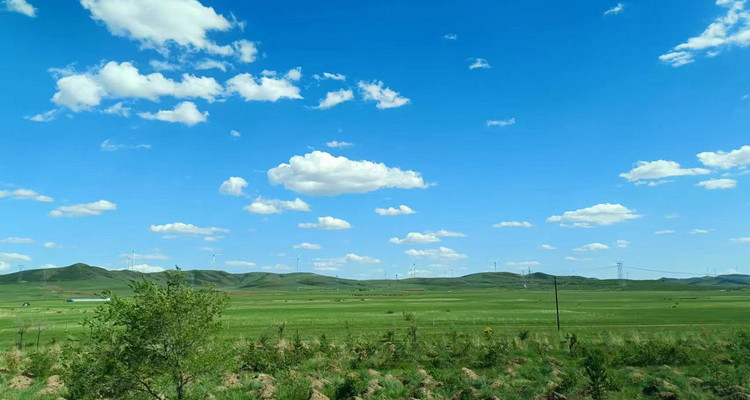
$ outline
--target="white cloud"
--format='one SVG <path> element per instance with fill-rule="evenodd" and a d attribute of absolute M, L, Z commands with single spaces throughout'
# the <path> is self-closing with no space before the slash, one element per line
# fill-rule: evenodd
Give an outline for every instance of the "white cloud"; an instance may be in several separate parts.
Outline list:
<path fill-rule="evenodd" d="M 122 102 L 119 102 L 103 110 L 104 113 L 114 115 L 119 115 L 125 117 L 129 117 L 131 109 L 130 107 L 125 107 Z"/>
<path fill-rule="evenodd" d="M 693 229 L 688 233 L 693 234 L 708 234 L 709 232 L 708 230 L 702 229 Z"/>
<path fill-rule="evenodd" d="M 10 198 L 20 200 L 32 200 L 42 202 L 52 202 L 53 198 L 48 196 L 42 195 L 32 190 L 28 189 L 17 189 L 13 190 L 0 190 L 0 199 L 7 197 Z"/>
<path fill-rule="evenodd" d="M 9 11 L 20 13 L 33 18 L 37 16 L 36 13 L 37 9 L 25 0 L 3 0 L 3 3 Z"/>
<path fill-rule="evenodd" d="M 703 186 L 706 190 L 728 189 L 732 189 L 737 187 L 737 181 L 733 179 L 729 179 L 723 178 L 725 179 L 712 179 L 700 182 L 696 185 Z"/>
<path fill-rule="evenodd" d="M 300 80 L 302 76 L 301 67 L 297 67 L 290 70 L 285 74 L 285 78 L 288 80 L 293 81 L 298 81 Z"/>
<path fill-rule="evenodd" d="M 425 232 L 425 233 L 434 235 L 440 237 L 466 237 L 467 235 L 463 233 L 459 232 L 450 231 L 442 229 L 441 230 L 435 231 L 429 231 Z"/>
<path fill-rule="evenodd" d="M 267 171 L 269 182 L 273 185 L 283 184 L 286 189 L 309 195 L 326 195 L 330 196 L 345 193 L 364 193 L 383 188 L 396 188 L 407 189 L 428 187 L 419 173 L 410 170 L 404 171 L 398 168 L 387 167 L 385 164 L 368 161 L 354 161 L 342 156 L 335 157 L 328 153 L 319 151 L 314 151 L 303 156 L 293 156 L 288 163 L 283 163 Z"/>
<path fill-rule="evenodd" d="M 54 120 L 59 112 L 56 108 L 48 111 L 38 114 L 31 116 L 24 116 L 23 118 L 31 121 L 38 122 L 49 122 Z"/>
<path fill-rule="evenodd" d="M 750 12 L 744 9 L 746 1 L 742 0 L 717 0 L 716 4 L 727 9 L 726 14 L 717 18 L 698 36 L 689 38 L 686 42 L 676 45 L 669 52 L 658 57 L 661 61 L 675 67 L 682 66 L 693 62 L 696 55 L 705 50 L 707 56 L 712 57 L 718 55 L 722 50 L 733 46 L 746 47 L 750 45 Z"/>
<path fill-rule="evenodd" d="M 353 91 L 350 89 L 341 89 L 335 92 L 328 92 L 325 98 L 320 100 L 319 105 L 314 108 L 321 109 L 327 109 L 344 102 L 352 100 L 354 97 Z"/>
<path fill-rule="evenodd" d="M 219 193 L 224 195 L 239 196 L 244 196 L 243 189 L 248 186 L 248 182 L 244 179 L 240 177 L 231 177 L 225 181 L 221 184 L 219 189 Z"/>
<path fill-rule="evenodd" d="M 258 51 L 255 43 L 244 39 L 232 43 L 234 48 L 240 61 L 246 63 L 250 63 L 255 62 Z"/>
<path fill-rule="evenodd" d="M 646 186 L 653 187 L 661 185 L 667 183 L 673 182 L 673 180 L 655 180 L 645 181 L 639 180 L 641 181 L 635 181 L 634 184 L 636 186 L 640 186 L 644 185 Z"/>
<path fill-rule="evenodd" d="M 699 161 L 706 166 L 724 169 L 727 169 L 735 167 L 744 167 L 750 164 L 750 145 L 745 145 L 740 148 L 729 152 L 720 151 L 712 152 L 704 152 L 697 154 Z"/>
<path fill-rule="evenodd" d="M 317 244 L 313 244 L 305 242 L 297 244 L 296 244 L 292 247 L 296 249 L 315 250 L 319 250 L 323 247 Z"/>
<path fill-rule="evenodd" d="M 166 61 L 156 60 L 150 60 L 149 63 L 152 69 L 159 71 L 173 71 L 181 69 L 180 65 L 170 63 Z"/>
<path fill-rule="evenodd" d="M 253 262 L 238 260 L 229 260 L 224 262 L 224 265 L 227 267 L 251 268 L 256 266 L 257 265 Z"/>
<path fill-rule="evenodd" d="M 137 272 L 146 273 L 154 273 L 166 271 L 163 267 L 159 266 L 154 266 L 147 264 L 143 263 L 145 264 L 137 264 L 132 267 L 132 270 Z"/>
<path fill-rule="evenodd" d="M 34 240 L 30 238 L 13 237 L 10 237 L 0 240 L 0 242 L 6 243 L 17 244 L 29 244 L 34 242 Z"/>
<path fill-rule="evenodd" d="M 45 242 L 43 245 L 43 247 L 50 249 L 58 249 L 63 247 L 63 246 L 54 242 Z"/>
<path fill-rule="evenodd" d="M 346 79 L 345 75 L 341 74 L 337 74 L 325 72 L 321 75 L 315 74 L 314 73 L 313 78 L 317 80 L 323 80 L 330 79 L 334 80 L 345 81 Z"/>
<path fill-rule="evenodd" d="M 654 232 L 654 234 L 659 235 L 675 234 L 675 230 L 662 230 Z"/>
<path fill-rule="evenodd" d="M 11 268 L 11 264 L 7 262 L 3 261 L 0 261 L 0 271 L 3 271 L 8 270 Z"/>
<path fill-rule="evenodd" d="M 221 61 L 213 59 L 207 58 L 195 63 L 195 68 L 198 70 L 204 70 L 217 69 L 223 71 L 221 72 L 226 72 L 227 68 L 233 65 L 225 61 Z"/>
<path fill-rule="evenodd" d="M 28 262 L 32 260 L 30 256 L 18 253 L 12 253 L 0 252 L 0 261 L 11 262 Z"/>
<path fill-rule="evenodd" d="M 618 3 L 618 4 L 611 8 L 605 11 L 603 15 L 615 15 L 619 14 L 624 11 L 625 6 L 621 3 Z"/>
<path fill-rule="evenodd" d="M 331 141 L 326 143 L 326 146 L 330 148 L 342 148 L 354 146 L 354 144 L 349 142 L 341 141 Z"/>
<path fill-rule="evenodd" d="M 150 149 L 152 145 L 148 144 L 129 145 L 123 144 L 118 144 L 113 142 L 108 138 L 101 143 L 100 147 L 102 151 L 107 151 L 109 152 L 121 150 L 140 149 Z"/>
<path fill-rule="evenodd" d="M 544 244 L 540 245 L 541 248 L 547 250 L 556 250 L 556 247 L 553 246 L 548 244 Z"/>
<path fill-rule="evenodd" d="M 658 179 L 677 176 L 700 175 L 708 174 L 712 171 L 701 168 L 696 168 L 682 169 L 679 163 L 672 161 L 659 160 L 650 162 L 644 161 L 638 161 L 635 167 L 630 172 L 618 174 L 619 176 L 626 179 L 631 182 L 645 180 Z"/>
<path fill-rule="evenodd" d="M 144 254 L 137 253 L 134 255 L 136 260 L 168 260 L 169 258 L 168 256 L 160 253 L 156 253 Z M 129 258 L 133 256 L 133 253 L 124 253 L 119 255 L 120 258 Z"/>
<path fill-rule="evenodd" d="M 488 127 L 493 126 L 497 126 L 504 127 L 514 125 L 516 124 L 516 120 L 513 116 L 509 119 L 505 120 L 487 120 L 487 125 Z"/>
<path fill-rule="evenodd" d="M 272 199 L 265 199 L 259 196 L 251 204 L 244 207 L 244 210 L 252 213 L 261 214 L 275 214 L 282 213 L 286 211 L 311 211 L 310 205 L 298 198 L 292 201 L 288 201 Z"/>
<path fill-rule="evenodd" d="M 630 243 L 629 241 L 620 239 L 616 241 L 616 246 L 620 248 L 626 248 L 628 247 Z"/>
<path fill-rule="evenodd" d="M 270 76 L 264 76 L 257 80 L 250 73 L 244 73 L 235 76 L 227 81 L 227 93 L 236 93 L 243 97 L 246 101 L 268 101 L 275 102 L 281 99 L 300 99 L 304 98 L 300 94 L 300 88 L 296 86 L 289 80 L 285 78 L 277 78 Z"/>
<path fill-rule="evenodd" d="M 301 228 L 311 228 L 325 230 L 341 230 L 350 229 L 351 227 L 350 223 L 342 219 L 335 218 L 330 216 L 323 217 L 317 217 L 318 223 L 300 223 L 297 225 Z"/>
<path fill-rule="evenodd" d="M 358 86 L 362 95 L 365 100 L 377 101 L 376 107 L 379 109 L 387 109 L 400 107 L 409 103 L 410 99 L 402 96 L 389 88 L 383 88 L 383 81 L 374 81 L 370 83 L 359 81 Z"/>
<path fill-rule="evenodd" d="M 175 45 L 194 50 L 204 50 L 215 54 L 230 55 L 234 50 L 229 46 L 220 46 L 206 38 L 209 31 L 226 31 L 232 28 L 232 23 L 222 16 L 216 13 L 213 8 L 203 6 L 198 0 L 161 0 L 157 2 L 150 2 L 127 0 L 80 0 L 83 7 L 90 11 L 93 19 L 103 22 L 113 35 L 125 37 L 138 41 L 146 48 L 152 48 L 166 53 L 169 45 Z"/>
<path fill-rule="evenodd" d="M 577 248 L 572 249 L 577 252 L 596 251 L 609 249 L 609 246 L 606 245 L 601 243 L 596 242 L 594 243 L 590 243 Z"/>
<path fill-rule="evenodd" d="M 436 249 L 430 249 L 420 250 L 412 249 L 405 251 L 405 255 L 416 257 L 428 257 L 438 259 L 445 261 L 457 260 L 462 259 L 466 259 L 468 256 L 465 254 L 458 253 L 453 249 L 442 246 Z"/>
<path fill-rule="evenodd" d="M 416 211 L 409 207 L 405 205 L 399 205 L 398 208 L 391 207 L 387 208 L 376 208 L 375 211 L 378 214 L 382 216 L 393 216 L 404 215 L 415 214 Z"/>
<path fill-rule="evenodd" d="M 561 215 L 552 216 L 547 219 L 547 222 L 560 222 L 560 226 L 589 228 L 595 225 L 605 226 L 623 222 L 642 217 L 639 215 L 635 214 L 635 210 L 631 210 L 621 204 L 601 203 L 590 207 L 573 211 L 567 211 Z"/>
<path fill-rule="evenodd" d="M 486 59 L 480 58 L 475 58 L 472 60 L 474 60 L 472 64 L 470 64 L 469 68 L 470 70 L 479 69 L 487 69 L 491 68 L 491 66 L 487 61 Z"/>
<path fill-rule="evenodd" d="M 406 243 L 415 244 L 420 244 L 433 243 L 440 242 L 440 240 L 435 234 L 414 232 L 410 232 L 402 239 L 395 237 L 389 239 L 389 243 L 400 244 L 408 244 Z"/>
<path fill-rule="evenodd" d="M 739 238 L 734 238 L 730 239 L 732 243 L 750 243 L 750 237 L 737 237 Z"/>
<path fill-rule="evenodd" d="M 60 268 L 59 266 L 55 265 L 56 264 L 46 263 L 48 264 L 44 264 L 39 267 L 41 269 L 49 269 Z"/>
<path fill-rule="evenodd" d="M 527 221 L 520 222 L 518 221 L 502 221 L 504 222 L 500 222 L 493 225 L 494 228 L 517 227 L 526 228 L 530 228 L 534 225 Z"/>
<path fill-rule="evenodd" d="M 450 34 L 446 34 L 442 37 L 447 40 L 456 40 L 458 39 L 458 35 L 457 34 L 449 33 Z"/>
<path fill-rule="evenodd" d="M 182 80 L 178 82 L 165 77 L 160 72 L 142 75 L 132 63 L 110 61 L 100 68 L 83 74 L 76 74 L 64 69 L 62 75 L 57 81 L 57 91 L 51 100 L 55 103 L 68 108 L 75 112 L 87 110 L 99 105 L 104 98 L 126 98 L 147 99 L 153 101 L 158 101 L 160 97 L 167 96 L 178 98 L 201 98 L 211 102 L 218 96 L 223 95 L 224 89 L 213 77 L 198 77 L 188 74 L 182 74 Z"/>
<path fill-rule="evenodd" d="M 203 235 L 209 236 L 218 233 L 226 233 L 230 232 L 228 229 L 215 227 L 199 227 L 192 224 L 178 222 L 176 223 L 172 223 L 161 225 L 151 225 L 150 231 L 155 233 L 176 234 Z"/>
<path fill-rule="evenodd" d="M 317 270 L 326 271 L 332 271 L 337 270 L 349 263 L 370 264 L 376 264 L 381 262 L 381 260 L 370 257 L 349 253 L 342 257 L 336 258 L 316 258 L 313 262 L 313 268 Z"/>
<path fill-rule="evenodd" d="M 173 110 L 160 110 L 156 113 L 144 112 L 138 113 L 138 116 L 144 119 L 153 120 L 157 120 L 176 123 L 181 123 L 190 126 L 206 121 L 209 114 L 208 112 L 200 112 L 194 103 L 187 101 L 178 104 Z"/>
<path fill-rule="evenodd" d="M 230 135 L 233 137 L 237 138 L 241 137 L 241 133 L 235 130 L 230 130 Z"/>
<path fill-rule="evenodd" d="M 566 261 L 579 261 L 580 259 L 576 257 L 568 256 L 567 256 L 563 259 Z"/>
<path fill-rule="evenodd" d="M 116 204 L 105 200 L 99 200 L 99 201 L 88 203 L 77 204 L 69 206 L 61 206 L 53 210 L 48 214 L 52 217 L 72 217 L 95 216 L 100 215 L 105 211 L 111 211 L 116 210 Z"/>
<path fill-rule="evenodd" d="M 537 261 L 524 261 L 516 262 L 512 261 L 506 263 L 506 266 L 511 268 L 524 269 L 534 268 L 538 267 L 542 265 L 543 264 Z"/>

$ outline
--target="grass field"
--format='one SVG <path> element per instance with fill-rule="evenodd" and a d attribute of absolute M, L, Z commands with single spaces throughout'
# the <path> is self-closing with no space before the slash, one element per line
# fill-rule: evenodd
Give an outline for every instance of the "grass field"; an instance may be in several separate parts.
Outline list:
<path fill-rule="evenodd" d="M 405 327 L 403 313 L 414 313 L 424 334 L 440 334 L 450 329 L 462 332 L 475 332 L 491 326 L 495 331 L 513 333 L 523 329 L 550 333 L 556 331 L 554 291 L 548 288 L 542 290 L 499 289 L 410 291 L 406 290 L 353 290 L 349 289 L 249 290 L 229 289 L 231 306 L 224 319 L 226 327 L 224 334 L 229 339 L 243 336 L 257 336 L 284 324 L 289 332 L 297 331 L 303 336 L 314 336 L 323 332 L 334 337 L 341 337 L 347 332 L 361 334 Z M 616 332 L 677 332 L 706 330 L 717 334 L 750 327 L 746 306 L 750 300 L 750 291 L 724 289 L 668 291 L 630 290 L 585 290 L 561 288 L 559 292 L 562 331 L 587 336 Z M 76 332 L 80 322 L 97 304 L 85 303 L 65 303 L 66 298 L 91 296 L 101 288 L 94 283 L 81 282 L 60 287 L 48 286 L 43 289 L 33 284 L 5 284 L 0 286 L 0 348 L 8 348 L 18 341 L 17 325 L 24 323 L 30 326 L 25 340 L 35 342 L 41 325 L 41 343 L 64 339 L 67 332 Z M 127 286 L 113 287 L 114 293 L 129 294 Z M 21 307 L 24 302 L 32 303 L 27 307 Z"/>

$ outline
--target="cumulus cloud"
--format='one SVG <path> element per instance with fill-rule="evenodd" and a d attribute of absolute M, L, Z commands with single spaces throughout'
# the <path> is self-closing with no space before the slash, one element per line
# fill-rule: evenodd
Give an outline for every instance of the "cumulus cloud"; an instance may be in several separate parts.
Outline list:
<path fill-rule="evenodd" d="M 504 127 L 514 125 L 516 124 L 516 118 L 512 117 L 506 120 L 487 120 L 487 127 L 496 126 Z"/>
<path fill-rule="evenodd" d="M 334 92 L 328 92 L 325 98 L 320 100 L 319 105 L 314 108 L 321 109 L 327 109 L 337 105 L 344 102 L 352 100 L 354 97 L 353 91 L 350 89 L 341 89 Z"/>
<path fill-rule="evenodd" d="M 629 241 L 620 239 L 616 241 L 616 246 L 620 248 L 626 248 L 628 247 L 630 243 Z"/>
<path fill-rule="evenodd" d="M 605 11 L 603 15 L 615 15 L 619 14 L 624 11 L 625 6 L 621 3 L 618 3 L 618 4 L 611 8 Z"/>
<path fill-rule="evenodd" d="M 28 189 L 16 189 L 12 190 L 0 190 L 0 199 L 4 198 L 8 198 L 20 200 L 32 200 L 42 202 L 52 202 L 53 198 L 48 196 L 42 195 L 32 190 Z"/>
<path fill-rule="evenodd" d="M 48 111 L 38 114 L 31 116 L 24 116 L 23 118 L 31 121 L 38 122 L 49 122 L 56 119 L 59 112 L 56 108 Z"/>
<path fill-rule="evenodd" d="M 341 230 L 350 229 L 351 227 L 350 223 L 342 219 L 335 218 L 330 216 L 323 217 L 317 217 L 318 223 L 300 223 L 297 225 L 301 228 L 311 228 L 325 230 Z"/>
<path fill-rule="evenodd" d="M 149 64 L 151 68 L 157 71 L 173 71 L 182 69 L 180 65 L 170 63 L 166 61 L 156 60 L 149 60 Z"/>
<path fill-rule="evenodd" d="M 63 76 L 57 80 L 57 91 L 52 98 L 53 103 L 66 107 L 75 112 L 87 110 L 99 105 L 104 98 L 125 98 L 146 99 L 157 102 L 161 97 L 168 96 L 179 98 L 201 98 L 211 102 L 225 90 L 213 77 L 198 77 L 188 74 L 183 74 L 180 82 L 164 77 L 160 72 L 142 75 L 132 63 L 110 61 L 102 67 L 86 73 L 76 74 L 66 70 L 59 70 Z"/>
<path fill-rule="evenodd" d="M 500 222 L 493 225 L 494 228 L 517 227 L 526 228 L 530 228 L 534 225 L 527 221 L 520 222 L 518 221 L 502 221 L 504 222 Z"/>
<path fill-rule="evenodd" d="M 472 64 L 468 65 L 470 70 L 479 69 L 487 69 L 491 68 L 491 66 L 487 61 L 486 59 L 480 58 L 474 58 L 469 60 L 474 60 Z"/>
<path fill-rule="evenodd" d="M 311 211 L 310 205 L 298 198 L 292 201 L 288 201 L 272 199 L 266 199 L 259 196 L 251 204 L 244 207 L 244 210 L 252 213 L 261 214 L 278 214 L 287 211 Z"/>
<path fill-rule="evenodd" d="M 188 224 L 179 222 L 160 225 L 151 225 L 150 231 L 155 233 L 174 234 L 201 235 L 209 236 L 218 233 L 226 233 L 230 232 L 228 229 L 215 227 L 199 227 L 192 224 Z"/>
<path fill-rule="evenodd" d="M 163 267 L 159 266 L 155 266 L 147 264 L 143 263 L 145 264 L 139 264 L 133 265 L 132 270 L 132 271 L 144 273 L 154 273 L 166 271 Z"/>
<path fill-rule="evenodd" d="M 103 110 L 104 114 L 119 115 L 125 117 L 129 117 L 132 108 L 124 106 L 122 102 L 117 102 L 117 103 Z"/>
<path fill-rule="evenodd" d="M 630 171 L 626 173 L 621 173 L 619 176 L 626 179 L 631 182 L 639 182 L 643 180 L 651 180 L 677 176 L 698 175 L 710 174 L 711 170 L 700 168 L 692 168 L 682 169 L 679 163 L 672 161 L 658 160 L 649 162 L 645 161 L 638 161 L 635 167 Z"/>
<path fill-rule="evenodd" d="M 449 33 L 444 35 L 443 38 L 447 40 L 456 40 L 458 39 L 458 35 L 457 34 Z"/>
<path fill-rule="evenodd" d="M 374 81 L 370 83 L 361 81 L 357 84 L 364 99 L 377 102 L 376 107 L 379 109 L 384 109 L 397 108 L 405 105 L 409 103 L 410 99 L 402 96 L 389 88 L 383 88 L 383 81 Z"/>
<path fill-rule="evenodd" d="M 700 182 L 696 185 L 703 187 L 708 190 L 729 189 L 736 188 L 737 184 L 737 180 L 724 178 L 722 179 L 712 179 Z"/>
<path fill-rule="evenodd" d="M 14 12 L 20 13 L 29 17 L 33 18 L 37 16 L 35 12 L 38 10 L 25 0 L 3 0 L 3 4 L 4 4 L 7 10 Z"/>
<path fill-rule="evenodd" d="M 293 156 L 288 163 L 283 163 L 267 171 L 269 182 L 273 185 L 283 184 L 286 189 L 309 195 L 326 195 L 331 196 L 346 193 L 364 193 L 383 188 L 399 188 L 403 189 L 424 188 L 429 187 L 423 180 L 420 173 L 409 170 L 405 171 L 394 167 L 388 167 L 384 164 L 370 161 L 354 161 L 342 156 L 335 157 L 328 153 L 319 151 L 314 151 L 303 156 Z"/>
<path fill-rule="evenodd" d="M 547 250 L 556 250 L 556 247 L 553 246 L 548 244 L 544 244 L 540 245 L 541 248 Z"/>
<path fill-rule="evenodd" d="M 135 145 L 119 144 L 114 142 L 109 139 L 105 139 L 100 145 L 100 150 L 110 152 L 121 150 L 142 149 L 150 149 L 152 146 L 149 144 L 141 144 Z"/>
<path fill-rule="evenodd" d="M 238 260 L 229 260 L 224 262 L 225 267 L 231 267 L 250 268 L 257 266 L 254 262 Z"/>
<path fill-rule="evenodd" d="M 95 216 L 100 215 L 105 211 L 111 211 L 116 210 L 116 204 L 105 200 L 99 200 L 99 201 L 88 203 L 77 204 L 69 206 L 61 206 L 53 210 L 48 214 L 52 217 L 74 217 Z"/>
<path fill-rule="evenodd" d="M 207 58 L 195 63 L 195 68 L 198 70 L 204 70 L 217 69 L 223 71 L 221 72 L 226 72 L 227 68 L 233 65 L 225 61 L 221 61 L 213 59 Z"/>
<path fill-rule="evenodd" d="M 194 103 L 186 101 L 178 104 L 173 110 L 160 110 L 156 113 L 144 112 L 138 113 L 138 116 L 144 119 L 151 120 L 157 120 L 175 123 L 181 123 L 190 126 L 206 121 L 209 114 L 208 112 L 200 112 Z"/>
<path fill-rule="evenodd" d="M 589 228 L 596 225 L 601 226 L 605 226 L 625 222 L 629 220 L 640 218 L 642 216 L 635 214 L 635 210 L 631 210 L 621 204 L 601 203 L 590 207 L 572 211 L 567 211 L 561 215 L 555 215 L 548 218 L 546 222 L 560 222 L 560 225 L 566 227 L 576 227 Z"/>
<path fill-rule="evenodd" d="M 168 260 L 169 258 L 168 256 L 160 253 L 147 253 L 143 254 L 139 253 L 124 253 L 119 255 L 120 258 L 130 258 L 134 256 L 136 260 Z"/>
<path fill-rule="evenodd" d="M 420 244 L 433 243 L 440 242 L 440 239 L 434 234 L 429 233 L 409 232 L 405 237 L 401 239 L 396 237 L 389 239 L 389 243 L 400 244 Z"/>
<path fill-rule="evenodd" d="M 255 62 L 258 51 L 256 46 L 254 42 L 249 41 L 244 39 L 233 42 L 233 47 L 240 61 L 246 63 L 250 63 Z"/>
<path fill-rule="evenodd" d="M 406 250 L 405 253 L 406 255 L 416 257 L 427 257 L 441 260 L 442 261 L 450 261 L 455 260 L 466 259 L 468 256 L 465 254 L 458 253 L 453 249 L 442 246 L 436 249 L 428 249 L 420 250 L 414 249 Z"/>
<path fill-rule="evenodd" d="M 341 74 L 337 74 L 325 72 L 322 75 L 316 74 L 313 75 L 313 78 L 317 80 L 324 80 L 329 79 L 341 81 L 345 81 L 346 79 L 345 75 Z"/>
<path fill-rule="evenodd" d="M 215 12 L 213 8 L 203 6 L 198 0 L 161 0 L 157 2 L 149 2 L 126 0 L 80 0 L 83 7 L 91 12 L 92 18 L 103 23 L 113 35 L 125 37 L 138 41 L 144 47 L 166 52 L 170 45 L 180 46 L 191 50 L 203 50 L 214 54 L 229 55 L 235 53 L 230 45 L 220 46 L 208 39 L 207 34 L 212 31 L 222 32 L 231 29 L 233 24 L 223 16 Z"/>
<path fill-rule="evenodd" d="M 510 268 L 525 269 L 540 267 L 543 264 L 537 261 L 523 261 L 517 262 L 511 261 L 506 263 L 506 266 Z"/>
<path fill-rule="evenodd" d="M 305 242 L 297 244 L 296 244 L 292 247 L 296 249 L 315 250 L 319 250 L 323 247 L 317 244 L 313 244 Z"/>
<path fill-rule="evenodd" d="M 378 214 L 382 216 L 393 216 L 404 215 L 415 214 L 416 211 L 409 207 L 405 205 L 399 205 L 398 208 L 391 207 L 385 208 L 376 208 L 375 211 Z"/>
<path fill-rule="evenodd" d="M 63 246 L 54 242 L 45 242 L 43 245 L 43 247 L 50 249 L 58 249 L 63 247 Z"/>
<path fill-rule="evenodd" d="M 349 142 L 341 141 L 331 141 L 326 143 L 326 146 L 330 148 L 344 148 L 354 146 L 354 144 Z"/>
<path fill-rule="evenodd" d="M 654 234 L 659 235 L 675 234 L 675 230 L 662 230 L 654 232 Z"/>
<path fill-rule="evenodd" d="M 572 249 L 577 252 L 596 251 L 609 249 L 609 246 L 606 245 L 601 243 L 595 242 L 596 243 L 591 243 Z"/>
<path fill-rule="evenodd" d="M 224 195 L 239 196 L 244 196 L 243 189 L 248 186 L 248 182 L 244 179 L 240 177 L 230 177 L 220 185 L 219 189 L 219 193 Z"/>
<path fill-rule="evenodd" d="M 264 76 L 259 79 L 248 73 L 244 73 L 235 76 L 227 81 L 227 92 L 239 94 L 247 101 L 266 101 L 275 102 L 281 99 L 300 99 L 304 98 L 300 94 L 300 88 L 296 86 L 287 78 L 279 78 L 272 76 Z"/>
<path fill-rule="evenodd" d="M 317 270 L 326 271 L 332 271 L 337 270 L 349 263 L 370 264 L 376 264 L 381 262 L 380 260 L 375 258 L 349 253 L 342 257 L 334 258 L 316 258 L 313 262 L 313 268 Z"/>
<path fill-rule="evenodd" d="M 434 235 L 440 237 L 466 237 L 467 235 L 463 233 L 441 229 L 442 230 L 434 231 L 429 231 L 425 232 L 425 233 Z"/>
<path fill-rule="evenodd" d="M 34 242 L 34 240 L 30 238 L 13 237 L 9 237 L 4 239 L 0 240 L 0 242 L 14 244 L 29 244 Z"/>
<path fill-rule="evenodd" d="M 726 9 L 726 14 L 717 18 L 699 35 L 690 38 L 686 41 L 675 46 L 668 52 L 658 57 L 661 61 L 674 67 L 679 67 L 694 62 L 696 56 L 703 52 L 709 57 L 715 56 L 725 49 L 733 46 L 746 47 L 750 45 L 750 13 L 745 8 L 746 1 L 742 0 L 737 1 L 729 0 L 717 0 L 715 4 Z"/>
<path fill-rule="evenodd" d="M 14 253 L 0 252 L 0 261 L 9 262 L 28 262 L 32 260 L 30 256 L 18 253 Z"/>
<path fill-rule="evenodd" d="M 706 166 L 711 167 L 725 169 L 736 167 L 745 167 L 750 164 L 750 145 L 744 145 L 741 148 L 727 152 L 722 151 L 710 152 L 704 152 L 697 154 L 699 161 Z"/>
<path fill-rule="evenodd" d="M 733 238 L 729 240 L 733 243 L 750 243 L 750 237 L 737 237 L 739 238 Z"/>
<path fill-rule="evenodd" d="M 241 133 L 235 130 L 230 130 L 230 136 L 237 138 L 241 137 Z"/>
<path fill-rule="evenodd" d="M 11 264 L 7 262 L 3 261 L 0 261 L 0 271 L 3 271 L 8 270 L 11 268 Z"/>

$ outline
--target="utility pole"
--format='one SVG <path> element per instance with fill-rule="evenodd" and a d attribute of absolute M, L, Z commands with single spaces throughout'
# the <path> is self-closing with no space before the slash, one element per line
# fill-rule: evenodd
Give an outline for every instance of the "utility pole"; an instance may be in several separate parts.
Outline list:
<path fill-rule="evenodd" d="M 492 262 L 494 263 L 494 271 L 496 274 L 497 270 L 497 261 Z"/>
<path fill-rule="evenodd" d="M 559 308 L 558 293 L 556 276 L 554 276 L 555 299 L 556 303 L 556 307 L 557 327 L 558 331 L 560 331 L 560 325 Z"/>
<path fill-rule="evenodd" d="M 23 282 L 23 281 L 22 277 L 24 264 L 20 264 L 18 265 L 19 273 L 19 277 L 18 281 L 19 283 Z"/>

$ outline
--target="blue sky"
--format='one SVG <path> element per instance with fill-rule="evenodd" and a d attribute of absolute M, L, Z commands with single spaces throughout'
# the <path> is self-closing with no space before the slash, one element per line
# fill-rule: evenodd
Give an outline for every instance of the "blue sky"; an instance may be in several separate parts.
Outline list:
<path fill-rule="evenodd" d="M 500 2 L 335 2 L 322 5 L 301 1 L 264 4 L 201 0 L 82 0 L 78 1 L 2 0 L 0 15 L 2 97 L 0 101 L 0 273 L 83 262 L 112 269 L 127 269 L 134 249 L 136 270 L 151 271 L 178 266 L 189 269 L 214 267 L 233 272 L 266 271 L 301 271 L 355 278 L 405 277 L 413 267 L 418 276 L 460 275 L 497 269 L 615 277 L 614 262 L 622 261 L 630 278 L 746 272 L 750 243 L 748 187 L 750 100 L 750 5 L 743 1 L 563 2 L 504 4 Z"/>

